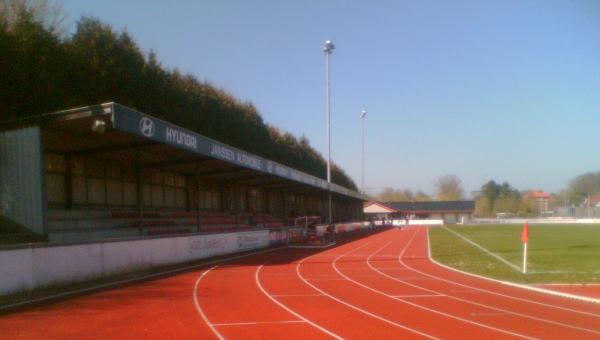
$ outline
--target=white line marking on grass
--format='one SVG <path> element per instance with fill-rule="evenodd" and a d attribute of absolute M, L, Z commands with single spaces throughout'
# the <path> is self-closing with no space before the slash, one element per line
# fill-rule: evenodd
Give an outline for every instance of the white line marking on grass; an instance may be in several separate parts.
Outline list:
<path fill-rule="evenodd" d="M 323 332 L 337 339 L 342 339 L 342 337 L 309 320 L 300 314 L 291 309 L 268 293 L 261 283 L 259 278 L 260 272 L 264 265 L 260 265 L 255 272 L 255 280 L 256 284 L 261 291 L 272 301 L 279 306 L 289 312 L 293 315 L 306 322 Z"/>
<path fill-rule="evenodd" d="M 456 285 L 468 288 L 478 291 L 507 298 L 547 307 L 571 312 L 600 318 L 600 314 L 593 313 L 555 305 L 536 301 L 524 298 L 517 297 L 496 292 L 472 286 L 425 273 L 422 274 L 437 278 L 442 281 L 452 283 Z M 473 277 L 501 284 L 505 284 L 507 282 L 468 272 L 446 265 L 435 260 L 431 255 L 431 248 L 430 244 L 429 233 L 427 233 L 427 244 L 429 261 L 445 269 Z M 512 283 L 513 286 L 523 289 L 528 289 L 529 286 Z M 551 295 L 556 295 L 554 291 L 545 290 L 545 293 Z M 595 301 L 580 300 L 580 301 L 600 303 L 600 299 L 597 299 L 597 302 Z M 568 296 L 561 295 L 557 295 L 566 298 Z"/>
<path fill-rule="evenodd" d="M 450 232 L 457 236 L 466 242 L 481 250 L 494 258 L 507 265 L 513 269 L 519 272 L 521 272 L 521 268 L 505 259 L 502 257 L 492 252 L 480 245 L 476 243 L 464 236 L 459 233 L 448 228 L 444 226 L 444 230 L 445 229 Z"/>
<path fill-rule="evenodd" d="M 332 266 L 336 272 L 349 281 L 357 285 L 376 293 L 412 306 L 432 313 L 437 314 L 459 321 L 497 332 L 506 334 L 526 339 L 536 339 L 526 335 L 495 327 L 470 320 L 438 310 L 420 305 L 416 303 L 392 296 L 386 293 L 354 280 L 341 272 L 336 265 L 337 260 L 343 256 L 342 254 L 332 262 Z M 397 239 L 397 238 L 388 242 L 371 254 L 370 256 L 379 252 Z M 438 292 L 414 285 L 417 288 L 437 294 L 442 294 Z M 404 249 L 406 250 L 410 240 Z M 368 263 L 369 259 L 367 256 L 366 262 Z M 413 238 L 416 233 L 415 231 Z"/>
<path fill-rule="evenodd" d="M 310 258 L 310 256 L 301 260 L 296 266 L 296 271 L 299 278 L 303 280 L 306 284 L 310 286 L 317 291 L 337 302 L 350 308 L 369 316 L 395 326 L 416 334 L 423 336 L 430 339 L 440 339 L 433 336 L 419 331 L 393 321 L 387 319 L 360 308 L 336 297 L 327 293 L 314 285 L 304 278 L 300 272 L 300 267 L 302 263 L 306 260 Z M 361 247 L 355 249 L 359 249 L 371 243 L 370 241 Z"/>
<path fill-rule="evenodd" d="M 528 270 L 528 273 L 533 274 L 600 274 L 600 271 L 595 270 L 589 271 L 579 271 L 559 270 Z"/>
<path fill-rule="evenodd" d="M 589 286 L 591 287 L 600 286 L 600 283 L 541 283 L 537 284 L 534 285 L 538 286 L 560 286 L 579 287 L 584 287 Z"/>
<path fill-rule="evenodd" d="M 559 296 L 565 298 L 583 301 L 598 304 L 600 304 L 600 299 L 579 295 L 551 290 L 546 289 L 533 286 L 528 286 L 510 282 L 503 281 L 502 284 L 515 287 L 542 293 L 549 295 Z"/>
<path fill-rule="evenodd" d="M 213 332 L 220 340 L 224 340 L 225 339 L 222 334 L 219 333 L 214 326 L 209 320 L 203 311 L 199 303 L 197 291 L 199 285 L 201 280 L 212 270 L 218 267 L 218 265 L 216 265 L 203 272 L 196 281 L 194 286 L 193 293 L 193 298 L 196 309 L 202 318 L 208 326 Z"/>
<path fill-rule="evenodd" d="M 216 327 L 233 326 L 241 326 L 252 325 L 273 324 L 279 324 L 300 323 L 307 323 L 303 320 L 284 320 L 280 321 L 267 321 L 245 322 L 229 323 L 225 323 L 211 324 Z"/>

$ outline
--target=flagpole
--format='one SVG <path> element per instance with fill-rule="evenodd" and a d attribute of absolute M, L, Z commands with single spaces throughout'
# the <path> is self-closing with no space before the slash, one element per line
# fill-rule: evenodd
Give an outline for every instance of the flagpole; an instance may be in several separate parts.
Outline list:
<path fill-rule="evenodd" d="M 523 274 L 526 274 L 527 272 L 527 243 L 524 243 L 523 254 Z"/>
<path fill-rule="evenodd" d="M 526 220 L 521 234 L 521 239 L 523 243 L 523 274 L 527 274 L 527 250 L 529 235 L 529 228 L 528 223 Z"/>

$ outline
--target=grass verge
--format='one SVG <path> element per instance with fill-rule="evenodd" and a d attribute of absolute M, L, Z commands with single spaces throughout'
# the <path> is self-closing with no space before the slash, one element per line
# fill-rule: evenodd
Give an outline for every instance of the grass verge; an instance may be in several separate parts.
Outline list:
<path fill-rule="evenodd" d="M 528 273 L 524 274 L 462 239 L 450 231 L 454 231 L 482 247 L 520 268 L 522 264 L 522 244 L 520 238 L 522 225 L 474 225 L 433 228 L 429 230 L 432 257 L 439 262 L 461 270 L 497 279 L 523 283 L 600 283 L 600 225 L 547 225 L 530 225 L 530 234 L 528 248 Z"/>

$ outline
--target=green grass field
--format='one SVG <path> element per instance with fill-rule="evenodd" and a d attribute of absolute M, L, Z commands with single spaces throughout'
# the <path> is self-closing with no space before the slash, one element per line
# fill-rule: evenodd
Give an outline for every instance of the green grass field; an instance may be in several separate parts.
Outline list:
<path fill-rule="evenodd" d="M 528 274 L 524 275 L 514 268 L 464 240 L 452 232 L 452 230 L 507 261 L 520 269 L 522 265 L 521 225 L 467 225 L 434 228 L 430 229 L 431 252 L 434 259 L 442 263 L 461 270 L 499 279 L 524 283 L 600 283 L 600 225 L 530 225 L 530 233 L 528 249 Z"/>

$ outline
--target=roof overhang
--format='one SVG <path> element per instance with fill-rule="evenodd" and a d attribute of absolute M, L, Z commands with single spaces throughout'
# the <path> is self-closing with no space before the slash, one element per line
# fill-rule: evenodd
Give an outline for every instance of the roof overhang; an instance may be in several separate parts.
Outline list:
<path fill-rule="evenodd" d="M 317 177 L 225 144 L 163 120 L 116 103 L 106 103 L 99 105 L 85 107 L 35 116 L 19 120 L 0 123 L 0 130 L 7 130 L 25 126 L 40 126 L 44 134 L 45 147 L 50 151 L 54 150 L 73 155 L 85 155 L 94 154 L 100 157 L 115 158 L 130 161 L 140 157 L 145 167 L 159 167 L 187 174 L 223 179 L 240 180 L 250 185 L 267 186 L 278 181 L 281 188 L 298 186 L 317 191 L 329 191 L 344 197 L 365 201 L 365 196 L 357 192 L 326 181 Z M 106 129 L 100 132 L 94 132 L 91 127 L 97 121 L 104 122 Z"/>
<path fill-rule="evenodd" d="M 378 202 L 367 202 L 363 208 L 363 212 L 366 213 L 379 213 L 377 214 L 386 213 L 394 213 L 398 211 L 395 209 Z"/>

